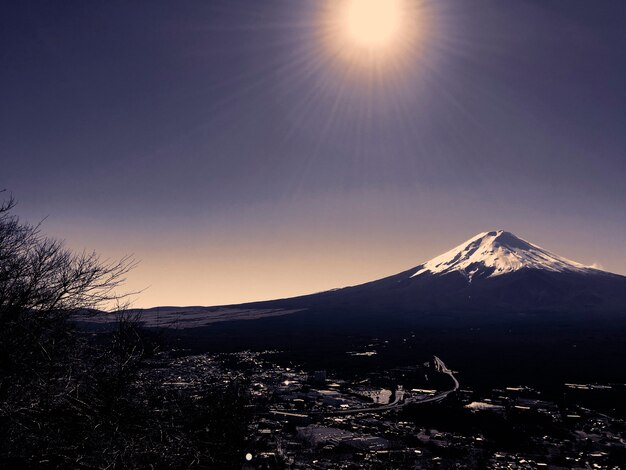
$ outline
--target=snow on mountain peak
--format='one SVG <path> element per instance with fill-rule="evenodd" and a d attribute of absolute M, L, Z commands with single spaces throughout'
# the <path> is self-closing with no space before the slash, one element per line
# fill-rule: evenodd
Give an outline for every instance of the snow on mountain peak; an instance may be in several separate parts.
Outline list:
<path fill-rule="evenodd" d="M 493 277 L 527 268 L 538 269 L 556 272 L 598 272 L 598 270 L 555 255 L 504 230 L 481 233 L 449 251 L 417 267 L 416 272 L 410 277 L 415 277 L 424 273 L 441 274 L 456 271 L 460 272 L 466 276 L 470 282 L 475 276 L 486 277 Z"/>

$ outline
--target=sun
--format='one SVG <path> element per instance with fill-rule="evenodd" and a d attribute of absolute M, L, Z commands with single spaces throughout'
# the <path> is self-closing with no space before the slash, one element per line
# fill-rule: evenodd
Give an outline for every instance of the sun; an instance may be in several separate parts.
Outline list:
<path fill-rule="evenodd" d="M 345 32 L 348 40 L 352 41 L 355 46 L 370 50 L 379 50 L 393 46 L 394 42 L 398 40 L 401 32 L 403 12 L 402 0 L 350 0 L 345 4 L 344 19 L 343 17 Z"/>
<path fill-rule="evenodd" d="M 339 63 L 346 64 L 356 72 L 366 69 L 375 70 L 379 75 L 388 71 L 398 70 L 404 65 L 414 59 L 424 36 L 424 15 L 421 0 L 325 0 L 319 30 L 329 53 L 332 57 L 341 59 Z"/>

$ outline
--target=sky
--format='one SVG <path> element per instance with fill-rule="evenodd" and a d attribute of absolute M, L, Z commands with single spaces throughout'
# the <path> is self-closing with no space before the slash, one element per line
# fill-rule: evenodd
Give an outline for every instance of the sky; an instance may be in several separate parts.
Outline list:
<path fill-rule="evenodd" d="M 18 198 L 17 215 L 31 222 L 44 220 L 43 229 L 75 250 L 94 250 L 111 260 L 131 253 L 141 264 L 128 276 L 127 290 L 144 290 L 134 301 L 139 308 L 160 305 L 216 305 L 291 296 L 361 283 L 411 268 L 486 230 L 504 229 L 567 258 L 626 275 L 626 2 L 619 0 L 404 0 L 393 40 L 374 52 L 349 38 L 339 0 L 324 0 L 50 1 L 19 0 L 0 4 L 0 186 Z"/>

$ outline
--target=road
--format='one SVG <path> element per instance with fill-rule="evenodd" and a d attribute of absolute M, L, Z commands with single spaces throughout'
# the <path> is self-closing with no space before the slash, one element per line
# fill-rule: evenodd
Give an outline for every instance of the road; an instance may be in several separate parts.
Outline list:
<path fill-rule="evenodd" d="M 375 407 L 371 407 L 323 412 L 318 412 L 310 413 L 310 416 L 316 416 L 325 415 L 329 416 L 336 415 L 345 415 L 361 413 L 377 413 L 400 408 L 408 404 L 420 404 L 438 402 L 444 399 L 450 394 L 458 390 L 460 385 L 453 373 L 440 358 L 434 355 L 434 363 L 435 367 L 438 371 L 447 375 L 453 380 L 453 386 L 451 389 L 437 392 L 433 395 L 421 398 L 404 398 L 404 390 L 396 390 L 394 401 L 386 405 Z"/>

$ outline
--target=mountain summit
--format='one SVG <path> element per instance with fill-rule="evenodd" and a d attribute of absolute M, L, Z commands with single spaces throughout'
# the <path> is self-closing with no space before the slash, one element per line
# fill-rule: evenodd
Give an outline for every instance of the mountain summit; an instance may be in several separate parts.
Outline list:
<path fill-rule="evenodd" d="M 417 267 L 415 273 L 410 277 L 416 277 L 426 273 L 435 274 L 458 272 L 465 276 L 470 282 L 475 278 L 495 277 L 524 269 L 537 269 L 554 272 L 568 273 L 594 273 L 599 271 L 591 267 L 586 266 L 556 255 L 540 247 L 520 238 L 509 232 L 501 230 L 481 233 L 449 251 Z"/>

